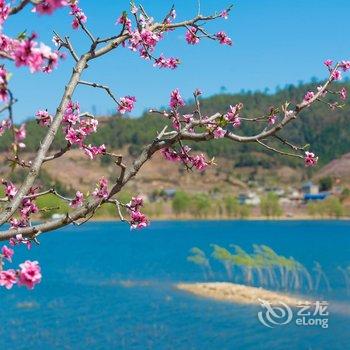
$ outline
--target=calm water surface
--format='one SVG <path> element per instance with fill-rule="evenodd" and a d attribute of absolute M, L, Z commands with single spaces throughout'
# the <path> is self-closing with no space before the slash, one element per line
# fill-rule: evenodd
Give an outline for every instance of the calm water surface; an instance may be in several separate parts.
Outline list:
<path fill-rule="evenodd" d="M 248 349 L 267 349 L 271 350 L 288 349 L 350 349 L 350 313 L 349 298 L 337 266 L 350 266 L 350 222 L 341 221 L 292 222 L 233 221 L 229 222 L 153 222 L 149 229 L 133 232 L 121 223 L 89 223 L 77 228 L 68 228 L 42 236 L 40 247 L 36 246 L 28 253 L 24 247 L 16 248 L 15 265 L 26 258 L 40 260 L 43 272 L 43 281 L 33 292 L 14 287 L 10 292 L 0 291 L 0 349 L 186 349 Z M 203 281 L 201 270 L 185 260 L 191 247 L 198 246 L 209 254 L 211 242 L 227 247 L 232 243 L 237 244 L 249 251 L 253 243 L 269 245 L 280 254 L 294 257 L 311 270 L 314 261 L 319 261 L 330 279 L 332 290 L 328 292 L 321 289 L 315 298 L 330 301 L 329 328 L 311 327 L 298 327 L 291 324 L 269 329 L 260 324 L 257 318 L 258 306 L 241 306 L 199 298 L 173 289 L 173 284 L 179 281 Z M 226 278 L 220 264 L 212 264 L 218 280 Z"/>

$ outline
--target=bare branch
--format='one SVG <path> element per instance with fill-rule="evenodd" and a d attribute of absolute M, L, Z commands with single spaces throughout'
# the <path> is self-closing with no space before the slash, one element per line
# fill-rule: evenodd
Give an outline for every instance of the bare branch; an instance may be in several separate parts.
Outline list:
<path fill-rule="evenodd" d="M 113 100 L 115 102 L 119 105 L 119 103 L 115 96 L 114 96 L 112 92 L 108 86 L 92 82 L 83 81 L 79 81 L 78 84 L 89 86 L 96 88 L 104 89 L 107 93 Z"/>

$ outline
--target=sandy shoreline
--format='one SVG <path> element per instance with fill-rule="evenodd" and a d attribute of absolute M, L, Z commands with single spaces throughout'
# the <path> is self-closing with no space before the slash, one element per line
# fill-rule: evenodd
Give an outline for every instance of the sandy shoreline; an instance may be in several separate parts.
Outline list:
<path fill-rule="evenodd" d="M 309 302 L 309 301 L 302 297 L 295 296 L 284 293 L 271 291 L 261 288 L 253 287 L 237 284 L 225 282 L 212 282 L 208 283 L 180 283 L 176 285 L 177 289 L 191 293 L 196 295 L 221 301 L 226 301 L 239 304 L 251 304 L 260 305 L 259 299 L 269 301 L 271 304 L 276 305 L 282 302 L 290 306 L 295 306 Z"/>

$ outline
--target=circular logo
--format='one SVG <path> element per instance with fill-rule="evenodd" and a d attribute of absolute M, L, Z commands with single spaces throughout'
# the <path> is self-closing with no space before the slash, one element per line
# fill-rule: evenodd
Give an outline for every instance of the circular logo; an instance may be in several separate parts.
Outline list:
<path fill-rule="evenodd" d="M 261 323 L 265 326 L 271 328 L 282 325 L 288 324 L 292 320 L 293 314 L 291 308 L 286 304 L 282 302 L 278 302 L 279 306 L 272 306 L 270 302 L 262 299 L 258 299 L 261 305 L 264 310 L 258 312 L 258 318 Z"/>

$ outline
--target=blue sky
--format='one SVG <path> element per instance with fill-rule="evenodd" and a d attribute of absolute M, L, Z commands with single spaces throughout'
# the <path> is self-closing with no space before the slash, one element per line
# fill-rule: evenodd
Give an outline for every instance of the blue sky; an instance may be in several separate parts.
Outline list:
<path fill-rule="evenodd" d="M 252 90 L 268 88 L 272 90 L 277 86 L 309 80 L 312 76 L 323 78 L 326 73 L 322 63 L 325 58 L 340 59 L 350 59 L 350 26 L 349 22 L 350 0 L 240 0 L 231 2 L 227 0 L 201 0 L 202 14 L 210 14 L 233 3 L 234 7 L 228 20 L 220 20 L 208 26 L 213 32 L 224 29 L 235 43 L 232 47 L 222 46 L 209 40 L 202 40 L 200 44 L 194 47 L 185 42 L 183 29 L 170 33 L 158 47 L 157 52 L 169 56 L 180 57 L 182 64 L 176 71 L 155 69 L 150 62 L 140 59 L 138 55 L 126 49 L 119 48 L 106 56 L 93 62 L 85 73 L 83 79 L 109 85 L 117 96 L 134 95 L 138 98 L 134 115 L 140 115 L 146 108 L 159 107 L 168 103 L 170 90 L 179 87 L 184 98 L 190 98 L 193 90 L 198 87 L 208 96 L 219 92 L 221 87 L 225 86 L 228 92 L 237 92 L 243 89 Z M 19 121 L 33 116 L 38 109 L 48 108 L 52 113 L 57 106 L 71 71 L 72 61 L 70 58 L 61 63 L 58 69 L 49 76 L 40 73 L 30 74 L 26 68 L 12 69 L 11 87 L 19 101 L 15 108 L 15 119 Z M 9 19 L 4 28 L 5 34 L 16 34 L 26 29 L 40 34 L 40 40 L 51 45 L 52 31 L 56 30 L 62 35 L 69 35 L 80 53 L 88 47 L 89 43 L 80 31 L 73 31 L 70 26 L 71 18 L 68 14 L 68 8 L 57 11 L 53 16 L 39 16 L 27 10 Z M 81 0 L 80 5 L 88 16 L 88 26 L 96 35 L 101 37 L 118 32 L 119 28 L 114 25 L 116 19 L 123 10 L 128 8 L 129 0 Z M 146 10 L 156 18 L 161 19 L 172 4 L 175 4 L 179 20 L 193 17 L 197 10 L 197 0 L 140 0 Z M 75 94 L 74 99 L 79 101 L 84 110 L 106 114 L 116 109 L 112 100 L 99 90 L 81 86 Z"/>

